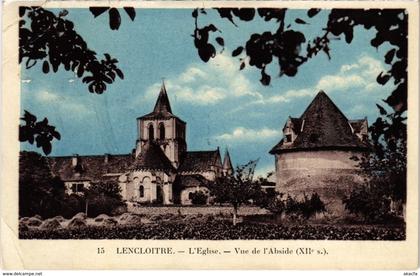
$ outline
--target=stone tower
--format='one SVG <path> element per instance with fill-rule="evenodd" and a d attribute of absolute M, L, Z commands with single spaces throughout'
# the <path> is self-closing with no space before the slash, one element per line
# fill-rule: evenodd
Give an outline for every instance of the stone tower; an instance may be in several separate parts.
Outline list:
<path fill-rule="evenodd" d="M 362 184 L 365 180 L 360 174 L 359 163 L 353 157 L 362 157 L 369 149 L 367 138 L 368 123 L 366 118 L 359 120 L 349 120 L 328 96 L 324 91 L 320 91 L 299 118 L 288 117 L 283 129 L 283 137 L 278 144 L 269 152 L 275 156 L 276 176 L 276 191 L 296 197 L 302 197 L 316 192 L 324 202 L 328 213 L 335 215 L 342 215 L 345 211 L 342 202 L 343 196 L 348 195 L 358 185 Z"/>
<path fill-rule="evenodd" d="M 171 108 L 165 85 L 162 83 L 161 89 L 154 108 L 153 112 L 137 118 L 138 134 L 138 138 L 136 142 L 136 157 L 141 153 L 147 142 L 151 142 L 160 146 L 162 150 L 175 168 L 178 168 L 181 160 L 187 149 L 186 142 L 186 123 L 173 114 Z"/>

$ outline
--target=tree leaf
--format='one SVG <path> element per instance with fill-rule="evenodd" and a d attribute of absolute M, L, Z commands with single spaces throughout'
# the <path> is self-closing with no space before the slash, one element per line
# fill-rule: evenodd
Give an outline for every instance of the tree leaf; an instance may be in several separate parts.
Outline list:
<path fill-rule="evenodd" d="M 270 84 L 271 78 L 269 75 L 265 73 L 265 69 L 264 69 L 262 70 L 261 71 L 261 77 L 260 81 L 264 86 L 268 86 Z"/>
<path fill-rule="evenodd" d="M 232 52 L 232 56 L 234 57 L 240 55 L 244 49 L 244 47 L 240 46 Z"/>
<path fill-rule="evenodd" d="M 379 110 L 381 115 L 387 115 L 387 112 L 386 111 L 381 105 L 377 104 L 375 105 L 377 106 Z"/>
<path fill-rule="evenodd" d="M 316 8 L 312 8 L 308 10 L 307 15 L 312 18 L 313 17 L 318 14 L 321 10 L 321 9 Z"/>
<path fill-rule="evenodd" d="M 214 46 L 208 43 L 198 49 L 198 52 L 200 57 L 204 62 L 208 62 L 210 58 L 215 56 L 216 52 Z"/>
<path fill-rule="evenodd" d="M 37 118 L 37 117 L 26 110 L 24 110 L 24 114 L 23 121 L 24 119 L 27 123 L 28 124 L 36 122 Z"/>
<path fill-rule="evenodd" d="M 382 75 L 383 73 L 382 71 L 378 76 L 376 80 L 379 84 L 384 85 L 388 82 L 391 77 L 391 75 L 387 74 Z"/>
<path fill-rule="evenodd" d="M 119 12 L 116 8 L 111 8 L 109 11 L 109 24 L 111 29 L 114 30 L 118 30 L 120 26 L 121 22 L 121 18 Z"/>
<path fill-rule="evenodd" d="M 394 57 L 396 50 L 397 49 L 391 49 L 390 52 L 389 50 L 385 56 L 385 63 L 390 64 L 392 61 Z"/>
<path fill-rule="evenodd" d="M 94 78 L 91 76 L 87 76 L 83 78 L 82 81 L 84 83 L 88 83 L 94 81 Z"/>
<path fill-rule="evenodd" d="M 255 14 L 255 9 L 253 8 L 242 8 L 236 9 L 238 8 L 234 8 L 230 10 L 232 10 L 233 14 L 240 18 L 241 20 L 246 21 L 250 21 L 254 18 Z"/>
<path fill-rule="evenodd" d="M 28 58 L 26 62 L 26 69 L 29 69 L 36 65 L 37 61 L 38 60 Z M 30 64 L 31 60 L 32 62 L 34 63 Z"/>
<path fill-rule="evenodd" d="M 90 7 L 89 9 L 92 14 L 93 14 L 95 18 L 103 13 L 109 9 L 109 7 Z"/>
<path fill-rule="evenodd" d="M 79 78 L 83 76 L 84 70 L 83 66 L 79 65 L 77 69 L 77 75 Z"/>
<path fill-rule="evenodd" d="M 345 31 L 344 36 L 345 34 L 345 39 L 348 44 L 350 44 L 353 39 L 353 29 L 351 26 L 349 29 Z"/>
<path fill-rule="evenodd" d="M 219 45 L 224 46 L 224 39 L 222 37 L 218 37 L 217 36 L 216 41 Z"/>
<path fill-rule="evenodd" d="M 134 8 L 132 7 L 124 7 L 124 9 L 132 21 L 134 21 L 134 20 L 136 16 L 136 12 Z"/>
<path fill-rule="evenodd" d="M 24 16 L 26 9 L 30 9 L 27 7 L 20 6 L 19 9 L 19 16 L 22 17 Z"/>
<path fill-rule="evenodd" d="M 295 21 L 297 24 L 309 24 L 303 20 L 299 18 L 296 18 Z"/>
<path fill-rule="evenodd" d="M 198 14 L 198 9 L 194 9 L 192 13 L 192 17 L 194 18 L 197 18 Z"/>
<path fill-rule="evenodd" d="M 43 64 L 43 68 L 42 66 L 43 73 L 47 74 L 49 71 L 49 65 L 48 61 L 44 61 Z"/>
<path fill-rule="evenodd" d="M 51 132 L 52 136 L 56 138 L 58 140 L 62 139 L 61 138 L 61 137 L 60 133 L 54 130 L 52 131 Z"/>
<path fill-rule="evenodd" d="M 51 153 L 52 147 L 50 142 L 46 142 L 42 144 L 42 149 L 45 154 L 48 155 Z"/>
<path fill-rule="evenodd" d="M 231 11 L 233 10 L 229 8 L 216 8 L 216 9 L 218 12 L 221 18 L 227 18 L 231 23 L 237 27 L 236 23 L 233 21 L 233 17 Z"/>
<path fill-rule="evenodd" d="M 121 70 L 117 68 L 118 69 L 115 69 L 116 74 L 121 78 L 119 79 L 124 79 L 124 75 L 122 71 Z"/>
<path fill-rule="evenodd" d="M 59 17 L 64 17 L 68 15 L 68 10 L 64 9 L 63 10 L 59 12 Z"/>

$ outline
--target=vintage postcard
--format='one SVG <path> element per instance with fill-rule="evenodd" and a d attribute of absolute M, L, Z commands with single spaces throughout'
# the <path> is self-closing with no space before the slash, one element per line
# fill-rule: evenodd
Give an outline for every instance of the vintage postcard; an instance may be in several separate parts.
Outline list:
<path fill-rule="evenodd" d="M 419 6 L 417 1 L 370 1 L 223 2 L 165 1 L 161 2 L 97 1 L 4 1 L 3 6 L 2 158 L 1 175 L 1 250 L 3 267 L 9 269 L 415 269 L 418 265 L 418 200 Z"/>

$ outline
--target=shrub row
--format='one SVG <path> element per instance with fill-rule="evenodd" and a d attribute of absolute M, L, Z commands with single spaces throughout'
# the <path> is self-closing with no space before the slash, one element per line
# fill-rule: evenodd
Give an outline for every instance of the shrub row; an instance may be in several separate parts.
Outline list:
<path fill-rule="evenodd" d="M 268 224 L 264 224 L 244 223 L 233 226 L 230 221 L 209 221 L 191 222 L 162 222 L 154 224 L 144 224 L 140 226 L 125 226 L 119 225 L 108 227 L 98 227 L 90 226 L 80 229 L 35 230 L 20 229 L 19 234 L 20 239 L 187 239 L 208 240 L 265 239 L 278 240 L 291 239 L 314 240 L 405 240 L 405 226 L 399 226 L 390 227 L 382 226 L 348 226 L 326 225 L 295 225 L 291 226 Z"/>

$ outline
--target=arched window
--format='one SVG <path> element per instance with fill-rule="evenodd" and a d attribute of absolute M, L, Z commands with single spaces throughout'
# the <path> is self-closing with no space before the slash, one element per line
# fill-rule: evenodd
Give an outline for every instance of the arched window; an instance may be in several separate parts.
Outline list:
<path fill-rule="evenodd" d="M 160 123 L 159 126 L 159 138 L 163 140 L 164 138 L 165 140 L 165 127 L 163 123 Z"/>
<path fill-rule="evenodd" d="M 140 185 L 139 190 L 140 196 L 141 198 L 144 197 L 144 186 L 142 185 Z"/>
<path fill-rule="evenodd" d="M 153 140 L 154 138 L 154 129 L 152 124 L 150 124 L 148 128 L 148 136 L 149 140 Z"/>

